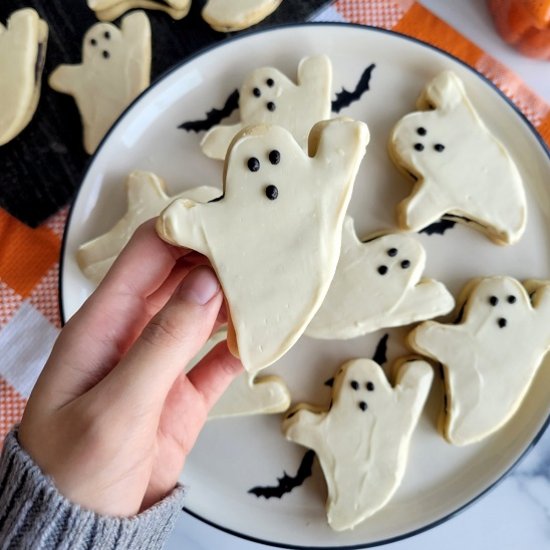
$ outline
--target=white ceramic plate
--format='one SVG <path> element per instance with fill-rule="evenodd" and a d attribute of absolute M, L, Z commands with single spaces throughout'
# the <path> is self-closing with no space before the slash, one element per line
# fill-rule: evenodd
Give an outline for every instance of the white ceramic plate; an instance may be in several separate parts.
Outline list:
<path fill-rule="evenodd" d="M 127 174 L 134 169 L 152 170 L 166 179 L 172 193 L 188 187 L 205 184 L 221 186 L 222 164 L 204 157 L 199 148 L 200 135 L 177 129 L 181 122 L 203 118 L 211 108 L 221 106 L 250 70 L 265 65 L 275 66 L 293 78 L 300 58 L 327 52 L 334 65 L 333 91 L 353 90 L 366 66 L 375 63 L 369 91 L 340 114 L 367 121 L 373 136 L 358 176 L 350 209 L 360 235 L 395 227 L 394 207 L 412 188 L 389 161 L 386 149 L 390 130 L 397 120 L 412 109 L 423 85 L 442 69 L 453 69 L 463 80 L 470 97 L 489 127 L 510 150 L 526 182 L 530 218 L 524 238 L 514 247 L 498 247 L 469 227 L 457 226 L 443 235 L 418 235 L 428 252 L 426 275 L 444 281 L 454 293 L 472 276 L 506 274 L 520 278 L 550 278 L 550 209 L 550 159 L 534 130 L 494 87 L 468 67 L 429 46 L 389 32 L 347 25 L 330 24 L 291 26 L 243 36 L 200 54 L 161 78 L 133 104 L 114 127 L 91 162 L 71 214 L 64 242 L 61 297 L 64 319 L 71 316 L 93 289 L 74 263 L 78 245 L 110 228 L 126 209 L 123 183 Z M 220 528 L 257 541 L 288 547 L 360 547 L 410 535 L 448 518 L 494 485 L 540 435 L 550 414 L 550 365 L 541 369 L 519 412 L 504 429 L 484 442 L 459 449 L 448 444 L 437 434 L 436 423 L 442 404 L 441 382 L 437 379 L 414 437 L 404 481 L 388 506 L 351 532 L 335 533 L 326 524 L 324 509 L 326 490 L 319 466 L 314 462 L 313 475 L 281 498 L 262 498 L 248 492 L 254 486 L 273 486 L 284 473 L 295 475 L 306 450 L 283 440 L 278 416 L 220 420 L 208 424 L 186 464 L 182 480 L 190 489 L 186 506 L 191 513 Z M 295 400 L 327 404 L 331 393 L 324 383 L 344 360 L 357 356 L 371 357 L 384 331 L 348 342 L 319 342 L 304 337 L 271 371 L 283 374 Z M 404 330 L 389 330 L 388 353 L 389 362 L 401 353 Z"/>

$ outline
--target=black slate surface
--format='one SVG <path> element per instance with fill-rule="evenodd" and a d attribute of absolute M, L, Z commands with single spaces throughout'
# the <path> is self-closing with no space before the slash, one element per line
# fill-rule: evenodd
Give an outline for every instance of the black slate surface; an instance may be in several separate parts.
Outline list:
<path fill-rule="evenodd" d="M 5 23 L 10 13 L 23 7 L 33 7 L 49 24 L 49 39 L 40 101 L 33 120 L 15 139 L 0 148 L 0 206 L 30 226 L 36 226 L 63 206 L 70 202 L 81 181 L 89 157 L 83 150 L 80 116 L 72 97 L 52 91 L 47 84 L 48 75 L 61 63 L 79 63 L 81 59 L 81 47 L 82 37 L 90 26 L 97 22 L 94 13 L 87 7 L 86 0 L 1 0 L 0 5 L 0 21 Z M 209 45 L 226 39 L 232 35 L 213 31 L 199 16 L 204 0 L 193 0 L 189 16 L 177 22 L 162 12 L 147 11 L 151 23 L 153 55 L 151 82 L 169 68 L 195 52 Z M 303 22 L 324 5 L 330 3 L 326 0 L 284 0 L 278 10 L 254 28 L 266 27 L 284 23 Z"/>

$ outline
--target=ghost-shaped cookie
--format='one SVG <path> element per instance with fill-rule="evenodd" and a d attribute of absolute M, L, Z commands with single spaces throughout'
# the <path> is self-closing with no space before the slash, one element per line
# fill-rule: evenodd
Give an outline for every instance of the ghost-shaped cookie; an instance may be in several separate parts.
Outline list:
<path fill-rule="evenodd" d="M 118 117 L 124 110 L 149 84 L 151 60 L 151 33 L 149 21 L 145 13 L 137 10 L 123 18 L 120 29 L 110 23 L 97 23 L 88 30 L 84 37 L 82 63 L 75 65 L 62 65 L 56 68 L 49 78 L 49 85 L 57 91 L 73 95 L 81 115 L 84 132 L 84 147 L 87 153 L 92 154 L 101 140 Z"/>
<path fill-rule="evenodd" d="M 185 198 L 199 202 L 207 202 L 221 195 L 221 190 L 215 187 L 205 186 L 189 189 L 175 196 L 169 196 L 166 192 L 166 184 L 161 178 L 153 173 L 144 171 L 134 171 L 127 177 L 126 185 L 128 204 L 127 212 L 109 231 L 85 243 L 78 248 L 77 255 L 77 260 L 80 267 L 85 276 L 98 285 L 135 231 L 144 222 L 155 217 L 174 200 L 178 198 Z"/>
<path fill-rule="evenodd" d="M 220 281 L 230 310 L 229 347 L 249 372 L 255 373 L 276 361 L 296 342 L 321 304 L 332 280 L 340 252 L 343 219 L 349 202 L 355 178 L 369 138 L 368 128 L 364 123 L 342 118 L 318 123 L 311 131 L 309 155 L 305 153 L 289 132 L 281 127 L 260 125 L 245 129 L 233 141 L 226 161 L 224 173 L 224 196 L 218 201 L 202 204 L 187 200 L 175 200 L 157 219 L 158 234 L 169 243 L 193 249 L 209 257 Z"/>
<path fill-rule="evenodd" d="M 215 404 L 208 414 L 208 420 L 212 420 L 232 417 L 279 413 L 285 411 L 289 408 L 291 401 L 289 390 L 285 383 L 280 377 L 273 375 L 257 377 L 253 379 L 245 372 L 235 378 Z M 209 339 L 194 359 L 186 366 L 187 373 L 195 366 L 219 343 L 227 339 L 227 329 L 224 327 L 215 332 Z"/>
<path fill-rule="evenodd" d="M 396 365 L 396 381 L 394 387 L 389 383 L 381 367 L 372 360 L 358 359 L 345 363 L 334 379 L 333 399 L 328 410 L 317 410 L 302 404 L 288 414 L 283 422 L 283 431 L 287 439 L 315 451 L 320 463 L 328 487 L 327 514 L 329 525 L 337 531 L 351 529 L 383 507 L 390 499 L 400 484 L 406 468 L 408 452 L 412 436 L 431 386 L 433 371 L 429 364 L 420 360 L 408 360 Z"/>
<path fill-rule="evenodd" d="M 321 339 L 349 339 L 387 327 L 400 326 L 442 315 L 451 311 L 454 306 L 454 299 L 442 283 L 428 279 L 421 279 L 426 260 L 425 250 L 413 236 L 398 233 L 384 235 L 362 242 L 358 239 L 353 226 L 353 220 L 348 215 L 344 223 L 341 253 L 336 272 L 324 301 L 305 332 L 309 336 Z"/>
<path fill-rule="evenodd" d="M 88 7 L 93 10 L 100 21 L 112 21 L 131 9 L 139 8 L 153 10 L 160 10 L 166 13 L 176 20 L 182 19 L 188 14 L 191 4 L 191 0 L 88 0 Z"/>
<path fill-rule="evenodd" d="M 214 29 L 221 32 L 231 32 L 241 30 L 249 27 L 258 23 L 275 11 L 280 4 L 282 0 L 207 0 L 202 12 L 203 19 Z"/>
<path fill-rule="evenodd" d="M 42 72 L 46 51 L 48 31 L 48 27 L 45 21 L 41 20 L 36 11 L 29 8 L 24 8 L 12 13 L 7 22 L 7 28 L 0 24 L 0 145 L 7 143 L 22 131 L 28 124 L 32 118 L 37 106 L 40 94 Z"/>
<path fill-rule="evenodd" d="M 457 324 L 446 325 L 431 321 L 424 322 L 409 334 L 408 341 L 414 350 L 443 364 L 446 393 L 446 405 L 442 425 L 446 440 L 455 445 L 465 445 L 479 441 L 497 431 L 511 418 L 520 405 L 550 345 L 550 282 L 527 282 L 524 286 L 511 277 L 491 277 L 472 281 L 463 293 L 467 298 L 461 309 L 461 314 Z"/>
<path fill-rule="evenodd" d="M 398 224 L 403 229 L 418 231 L 444 216 L 479 229 L 498 244 L 512 244 L 518 241 L 524 232 L 527 218 L 526 200 L 521 176 L 512 158 L 504 146 L 486 127 L 467 96 L 462 81 L 452 72 L 446 71 L 437 75 L 425 88 L 417 103 L 420 111 L 406 115 L 395 126 L 390 139 L 389 152 L 397 167 L 415 180 L 412 193 L 398 205 Z"/>
<path fill-rule="evenodd" d="M 298 67 L 298 83 L 296 84 L 275 68 L 265 67 L 254 70 L 245 80 L 239 92 L 239 104 L 240 120 L 237 124 L 215 126 L 206 133 L 201 142 L 202 151 L 210 158 L 224 160 L 230 144 L 235 135 L 244 127 L 259 124 L 278 125 L 288 130 L 303 148 L 307 149 L 309 131 L 316 122 L 330 118 L 331 100 L 332 67 L 329 58 L 325 54 L 302 59 Z"/>

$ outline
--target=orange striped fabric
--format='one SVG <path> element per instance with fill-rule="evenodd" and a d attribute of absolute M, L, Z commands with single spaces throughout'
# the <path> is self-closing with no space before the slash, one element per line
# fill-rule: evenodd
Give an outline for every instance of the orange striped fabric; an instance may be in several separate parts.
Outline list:
<path fill-rule="evenodd" d="M 47 357 L 60 325 L 58 306 L 58 279 L 60 244 L 67 213 L 66 207 L 39 228 L 31 229 L 0 209 L 0 358 L 0 443 L 12 426 L 19 421 L 29 392 Z M 331 9 L 348 22 L 372 25 L 394 30 L 428 42 L 455 55 L 488 77 L 509 96 L 536 127 L 550 146 L 550 106 L 536 95 L 513 73 L 420 4 L 411 0 L 337 0 Z"/>

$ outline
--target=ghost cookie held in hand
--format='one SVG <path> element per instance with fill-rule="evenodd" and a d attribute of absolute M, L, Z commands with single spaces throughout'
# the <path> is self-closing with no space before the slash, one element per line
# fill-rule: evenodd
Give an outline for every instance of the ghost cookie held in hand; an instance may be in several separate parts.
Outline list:
<path fill-rule="evenodd" d="M 344 223 L 341 254 L 336 272 L 326 297 L 306 331 L 307 336 L 323 339 L 349 339 L 386 327 L 401 326 L 447 313 L 454 308 L 454 299 L 442 283 L 428 279 L 421 279 L 426 260 L 426 253 L 418 241 L 412 236 L 398 233 L 380 236 L 361 243 L 354 230 L 352 218 L 347 217 Z"/>
<path fill-rule="evenodd" d="M 316 122 L 330 118 L 331 100 L 332 66 L 327 56 L 321 55 L 302 59 L 298 67 L 298 83 L 295 84 L 275 68 L 267 67 L 256 69 L 246 79 L 239 92 L 239 102 L 240 122 L 232 125 L 217 125 L 207 132 L 201 143 L 202 150 L 208 157 L 224 160 L 229 146 L 234 136 L 244 127 L 259 124 L 269 124 L 281 126 L 289 131 L 303 148 L 307 148 L 308 136 L 311 129 Z"/>
<path fill-rule="evenodd" d="M 7 26 L 0 25 L 0 145 L 7 143 L 21 132 L 28 124 L 34 115 L 40 96 L 41 80 L 47 45 L 48 27 L 45 21 L 41 20 L 36 11 L 29 8 L 25 8 L 12 13 L 7 22 Z"/>
<path fill-rule="evenodd" d="M 314 450 L 319 460 L 328 487 L 327 514 L 329 525 L 337 531 L 351 529 L 381 509 L 390 499 L 400 484 L 406 468 L 409 445 L 429 391 L 433 376 L 432 368 L 423 360 L 410 360 L 396 365 L 396 382 L 393 388 L 388 381 L 381 367 L 372 360 L 356 359 L 344 364 L 334 379 L 333 390 L 333 399 L 328 410 L 316 410 L 302 404 L 288 414 L 283 423 L 283 431 L 287 439 Z"/>
<path fill-rule="evenodd" d="M 162 10 L 176 20 L 182 19 L 188 14 L 191 4 L 191 0 L 88 0 L 88 7 L 93 10 L 100 21 L 112 21 L 131 9 L 140 8 L 152 10 Z"/>
<path fill-rule="evenodd" d="M 514 162 L 501 142 L 492 135 L 478 115 L 466 94 L 462 81 L 451 71 L 439 73 L 427 86 L 416 104 L 421 111 L 408 114 L 399 121 L 393 131 L 389 146 L 390 155 L 400 170 L 416 181 L 412 194 L 398 205 L 398 224 L 404 229 L 418 231 L 444 216 L 460 222 L 465 222 L 482 231 L 497 244 L 512 244 L 518 241 L 524 232 L 527 218 L 526 200 L 521 177 Z"/>
<path fill-rule="evenodd" d="M 84 129 L 84 147 L 87 153 L 92 154 L 101 140 L 118 117 L 124 110 L 149 84 L 151 57 L 151 33 L 149 21 L 144 12 L 136 11 L 123 18 L 120 29 L 110 23 L 97 23 L 88 30 L 83 40 L 83 59 L 80 65 L 61 65 L 50 75 L 49 84 L 54 90 L 73 95 L 81 115 Z"/>
<path fill-rule="evenodd" d="M 462 307 L 461 320 L 458 324 L 447 325 L 430 321 L 423 323 L 410 333 L 408 340 L 414 350 L 442 363 L 446 390 L 446 407 L 443 430 L 448 441 L 456 445 L 466 445 L 480 440 L 492 434 L 508 422 L 520 405 L 550 345 L 550 282 L 526 282 L 524 286 L 514 279 L 507 277 L 492 277 L 473 281 L 464 290 L 465 302 Z"/>
<path fill-rule="evenodd" d="M 126 180 L 126 187 L 128 199 L 128 209 L 124 216 L 107 232 L 81 245 L 77 252 L 77 260 L 82 271 L 88 278 L 98 285 L 133 234 L 142 223 L 159 215 L 161 211 L 177 198 L 186 198 L 199 202 L 207 202 L 221 195 L 221 190 L 215 187 L 205 186 L 189 189 L 175 196 L 168 196 L 165 183 L 162 179 L 153 173 L 144 171 L 133 171 Z"/>
<path fill-rule="evenodd" d="M 280 4 L 282 0 L 208 0 L 205 5 L 202 11 L 202 17 L 213 29 L 222 32 L 230 32 L 245 29 L 258 23 L 275 11 Z"/>
<path fill-rule="evenodd" d="M 224 195 L 220 200 L 201 205 L 189 200 L 177 200 L 162 213 L 157 222 L 157 231 L 166 242 L 196 250 L 209 258 L 219 278 L 229 307 L 231 320 L 228 342 L 231 351 L 239 356 L 247 371 L 254 373 L 272 364 L 294 345 L 321 304 L 334 274 L 340 251 L 342 224 L 357 172 L 369 138 L 368 128 L 364 123 L 341 119 L 318 123 L 311 131 L 309 157 L 285 129 L 273 126 L 255 126 L 243 130 L 233 141 L 225 164 Z"/>

